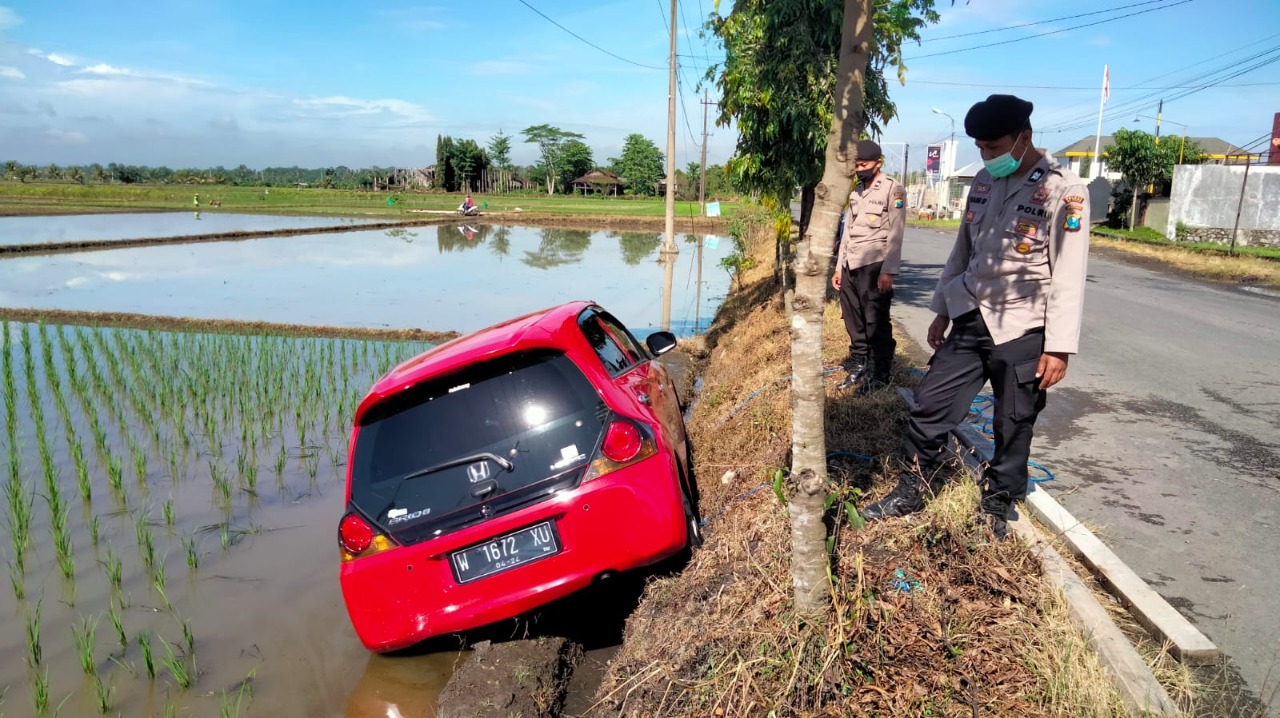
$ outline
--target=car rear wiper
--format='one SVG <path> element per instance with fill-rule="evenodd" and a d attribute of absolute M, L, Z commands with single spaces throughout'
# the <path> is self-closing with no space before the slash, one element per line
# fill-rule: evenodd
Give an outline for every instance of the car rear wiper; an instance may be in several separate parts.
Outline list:
<path fill-rule="evenodd" d="M 484 452 L 478 454 L 462 457 L 411 472 L 394 480 L 403 482 L 418 478 L 450 468 L 483 460 L 492 460 L 508 472 L 514 471 L 514 464 L 509 460 L 490 452 Z"/>

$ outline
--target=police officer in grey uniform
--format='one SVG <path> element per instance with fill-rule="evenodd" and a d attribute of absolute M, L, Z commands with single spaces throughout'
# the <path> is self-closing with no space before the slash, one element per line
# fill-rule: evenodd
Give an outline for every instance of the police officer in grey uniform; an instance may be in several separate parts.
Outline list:
<path fill-rule="evenodd" d="M 929 371 L 918 389 L 903 447 L 904 461 L 897 487 L 885 498 L 863 509 L 868 521 L 920 511 L 942 459 L 946 436 L 967 416 L 972 400 L 989 379 L 994 396 L 994 456 L 983 475 L 981 508 L 997 538 L 1004 539 L 1013 504 L 1027 495 L 1027 463 L 1035 420 L 1045 405 L 1047 390 L 1065 377 L 1069 357 L 1078 351 L 1088 250 L 1088 193 L 1081 179 L 1037 150 L 1032 143 L 1032 103 L 1010 95 L 992 95 L 972 107 L 965 118 L 965 128 L 981 152 L 985 167 L 975 177 L 957 239 L 930 304 L 936 316 L 928 330 L 928 342 L 935 351 Z"/>
<path fill-rule="evenodd" d="M 832 286 L 839 294 L 843 320 L 850 339 L 850 354 L 843 364 L 849 375 L 842 386 L 857 384 L 859 393 L 866 393 L 888 383 L 896 346 L 890 317 L 894 276 L 898 274 L 905 226 L 905 192 L 903 186 L 893 178 L 883 174 L 883 154 L 879 145 L 870 139 L 857 142 L 855 169 L 858 181 L 849 196 L 849 207 L 844 218 L 838 265 L 832 277 Z"/>

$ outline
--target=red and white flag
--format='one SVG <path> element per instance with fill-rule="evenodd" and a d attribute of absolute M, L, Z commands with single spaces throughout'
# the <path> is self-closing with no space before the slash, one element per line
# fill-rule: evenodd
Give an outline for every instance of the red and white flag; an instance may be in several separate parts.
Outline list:
<path fill-rule="evenodd" d="M 1102 102 L 1104 105 L 1109 98 L 1109 66 L 1104 65 L 1104 75 L 1102 89 Z"/>

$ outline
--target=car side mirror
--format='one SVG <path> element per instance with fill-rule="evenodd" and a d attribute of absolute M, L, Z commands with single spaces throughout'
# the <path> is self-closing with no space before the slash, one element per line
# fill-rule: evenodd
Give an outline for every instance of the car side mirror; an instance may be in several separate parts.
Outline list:
<path fill-rule="evenodd" d="M 649 335 L 646 340 L 646 344 L 650 352 L 655 356 L 661 355 L 673 349 L 677 344 L 677 339 L 673 333 L 666 331 L 658 331 Z"/>

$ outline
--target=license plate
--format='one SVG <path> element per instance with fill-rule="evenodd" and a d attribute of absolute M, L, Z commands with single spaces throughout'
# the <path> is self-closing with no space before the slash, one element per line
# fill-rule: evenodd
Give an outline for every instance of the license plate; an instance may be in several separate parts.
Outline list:
<path fill-rule="evenodd" d="M 527 563 L 559 553 L 561 548 L 553 522 L 547 521 L 450 554 L 451 562 L 457 583 L 463 584 L 493 575 Z"/>

